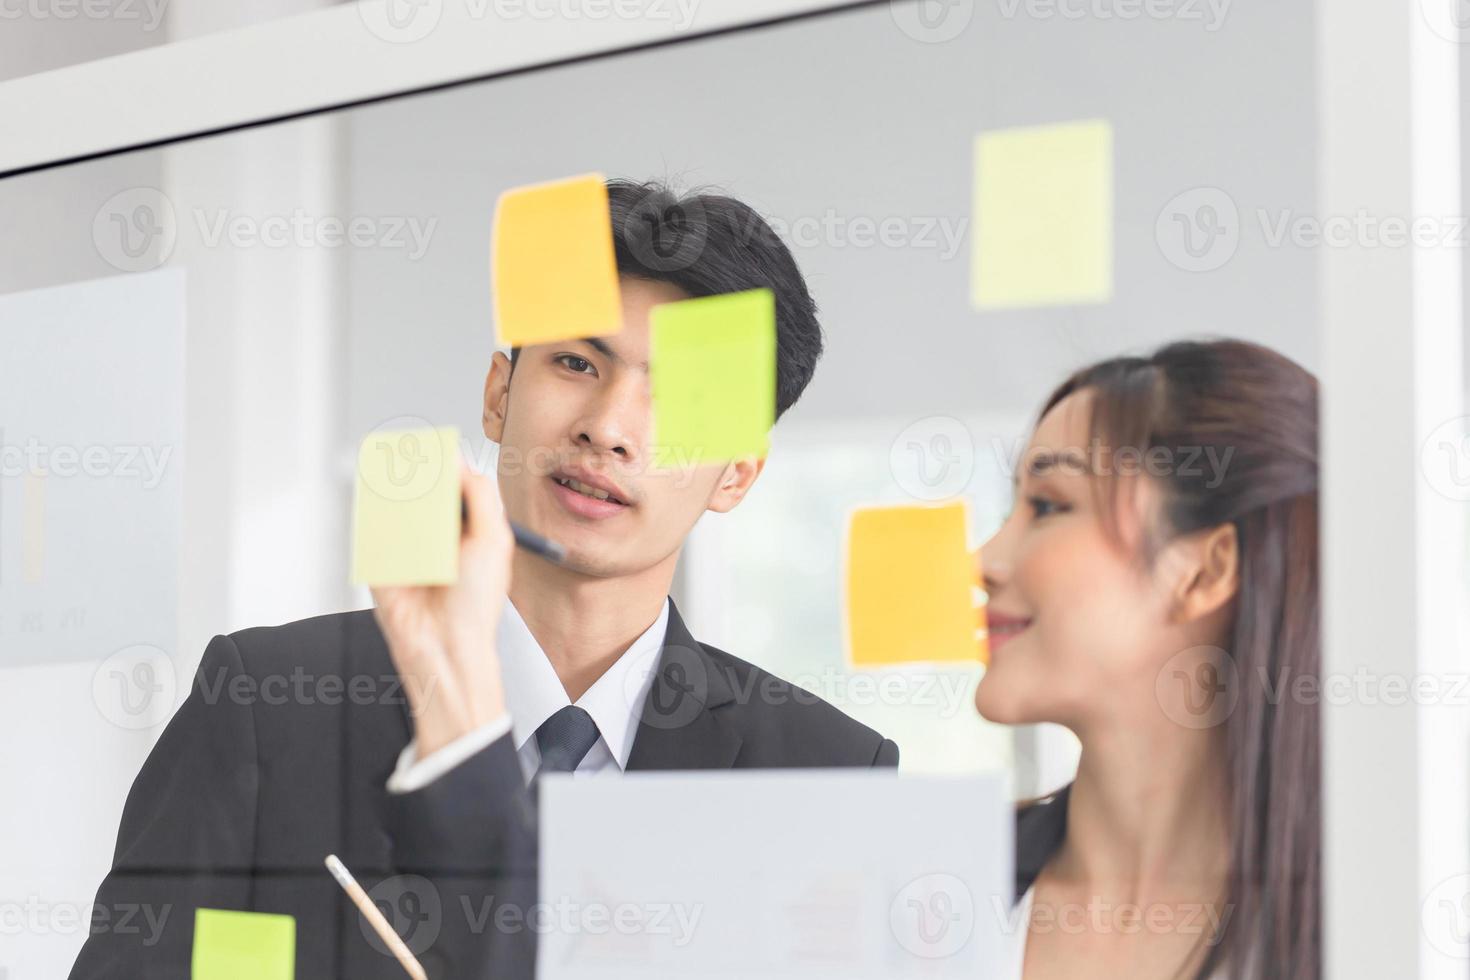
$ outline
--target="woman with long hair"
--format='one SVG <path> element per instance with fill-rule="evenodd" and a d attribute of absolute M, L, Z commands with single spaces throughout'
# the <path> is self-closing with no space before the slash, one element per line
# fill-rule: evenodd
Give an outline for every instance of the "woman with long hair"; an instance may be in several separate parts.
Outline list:
<path fill-rule="evenodd" d="M 1308 371 L 1265 347 L 1240 341 L 1175 342 L 1146 357 L 1115 358 L 1074 373 L 1046 400 L 1017 474 L 1013 511 L 981 551 L 992 657 L 975 699 L 983 717 L 1007 724 L 1058 723 L 1076 733 L 1083 748 L 1075 781 L 1056 795 L 1021 808 L 1017 822 L 1018 927 L 1011 956 L 1013 975 L 1028 980 L 1089 977 L 1170 978 L 1318 978 L 1321 970 L 1320 899 L 1319 715 L 1308 685 L 1319 675 L 1317 384 Z"/>

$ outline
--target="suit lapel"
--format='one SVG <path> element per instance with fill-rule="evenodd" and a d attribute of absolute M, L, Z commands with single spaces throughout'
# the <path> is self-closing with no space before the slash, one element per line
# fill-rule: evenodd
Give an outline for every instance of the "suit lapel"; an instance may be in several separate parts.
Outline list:
<path fill-rule="evenodd" d="M 692 637 L 670 599 L 668 626 L 658 666 L 645 703 L 627 766 L 628 770 L 687 770 L 732 768 L 743 741 L 718 709 L 735 699 L 728 679 L 701 645 Z"/>
<path fill-rule="evenodd" d="M 412 737 L 413 731 L 406 690 L 387 649 L 386 642 L 370 611 L 344 616 L 344 662 L 351 665 L 352 676 L 345 678 L 350 688 L 370 679 L 374 697 L 345 697 L 342 739 L 348 777 L 345 793 L 349 803 L 344 819 L 345 850 L 337 853 L 358 874 L 389 867 L 390 844 L 387 832 L 388 798 L 385 788 L 400 753 Z"/>

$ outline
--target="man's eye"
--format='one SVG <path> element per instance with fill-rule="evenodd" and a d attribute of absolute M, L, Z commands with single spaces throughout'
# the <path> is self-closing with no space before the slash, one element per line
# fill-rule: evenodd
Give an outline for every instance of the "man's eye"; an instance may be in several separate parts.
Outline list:
<path fill-rule="evenodd" d="M 582 357 L 570 354 L 561 354 L 556 356 L 555 360 L 575 373 L 585 373 L 596 374 L 595 369 L 590 361 Z"/>

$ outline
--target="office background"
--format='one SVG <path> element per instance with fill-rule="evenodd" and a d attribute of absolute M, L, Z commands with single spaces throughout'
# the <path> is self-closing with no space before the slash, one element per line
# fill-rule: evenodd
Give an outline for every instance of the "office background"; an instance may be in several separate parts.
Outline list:
<path fill-rule="evenodd" d="M 778 427 L 771 462 L 754 496 L 734 514 L 703 520 L 686 554 L 675 593 L 697 636 L 812 688 L 898 740 L 913 772 L 1013 768 L 1018 795 L 1044 791 L 1066 779 L 1075 749 L 1064 733 L 999 729 L 976 718 L 970 698 L 979 670 L 903 668 L 889 698 L 842 664 L 840 541 L 846 511 L 858 503 L 922 499 L 944 483 L 973 502 L 975 544 L 996 527 L 1009 503 L 1009 464 L 1042 397 L 1073 367 L 1181 337 L 1226 334 L 1260 340 L 1318 370 L 1318 252 L 1274 235 L 1280 222 L 1313 215 L 1318 201 L 1313 6 L 1229 4 L 1222 18 L 1041 18 L 982 3 L 962 35 L 939 42 L 907 32 L 886 3 L 802 21 L 604 58 L 0 180 L 0 303 L 43 302 L 62 310 L 120 303 L 113 326 L 151 327 L 148 356 L 134 366 L 157 403 L 140 407 L 128 384 L 95 384 L 122 355 L 103 344 L 73 351 L 75 371 L 0 366 L 13 403 L 68 404 L 82 422 L 139 412 L 135 432 L 163 433 L 177 448 L 164 481 L 125 503 L 156 531 L 135 546 L 87 551 L 86 520 L 63 507 L 107 506 L 109 484 L 47 498 L 45 544 L 57 567 L 87 568 L 86 594 L 103 596 L 81 643 L 69 640 L 72 579 L 26 580 L 16 506 L 0 516 L 0 727 L 21 750 L 0 760 L 0 781 L 36 790 L 0 816 L 0 893 L 85 908 L 107 862 L 124 793 L 165 718 L 169 690 L 143 722 L 119 710 L 99 673 L 110 660 L 127 676 L 161 650 L 181 695 L 210 635 L 367 604 L 346 582 L 353 451 L 364 431 L 395 418 L 461 426 L 471 455 L 492 459 L 478 432 L 480 386 L 493 348 L 488 297 L 488 227 L 496 195 L 513 185 L 587 170 L 730 191 L 766 214 L 792 247 L 820 305 L 829 350 L 805 399 Z M 968 305 L 972 138 L 982 129 L 1098 116 L 1112 120 L 1115 136 L 1116 294 L 1107 305 L 977 315 Z M 18 21 L 0 34 L 0 79 L 239 26 L 246 14 L 223 3 L 173 2 L 157 30 L 124 21 Z M 138 188 L 157 192 L 175 229 L 135 257 L 98 244 L 98 214 Z M 231 241 L 231 221 L 257 236 L 268 219 L 301 213 L 318 233 L 323 219 L 367 218 L 367 241 L 339 248 L 293 236 L 285 245 Z M 13 978 L 59 975 L 82 939 L 53 930 L 0 953 Z M 1214 245 L 1209 228 L 1176 223 L 1203 204 L 1235 207 L 1239 240 Z M 296 14 L 309 5 L 277 4 L 247 17 Z M 23 628 L 38 596 L 48 613 L 38 629 Z M 5 500 L 26 500 L 20 481 L 5 476 Z M 111 295 L 94 280 L 136 279 Z"/>

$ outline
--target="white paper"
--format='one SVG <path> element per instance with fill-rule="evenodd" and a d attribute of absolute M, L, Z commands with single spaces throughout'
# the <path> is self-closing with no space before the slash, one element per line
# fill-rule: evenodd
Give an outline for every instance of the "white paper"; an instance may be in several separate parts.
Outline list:
<path fill-rule="evenodd" d="M 739 978 L 866 980 L 973 978 L 995 975 L 1012 917 L 1014 812 L 1005 776 L 910 778 L 882 772 L 789 770 L 769 772 L 632 773 L 620 778 L 547 778 L 542 788 L 540 904 L 530 924 L 539 934 L 538 976 L 541 980 Z"/>

